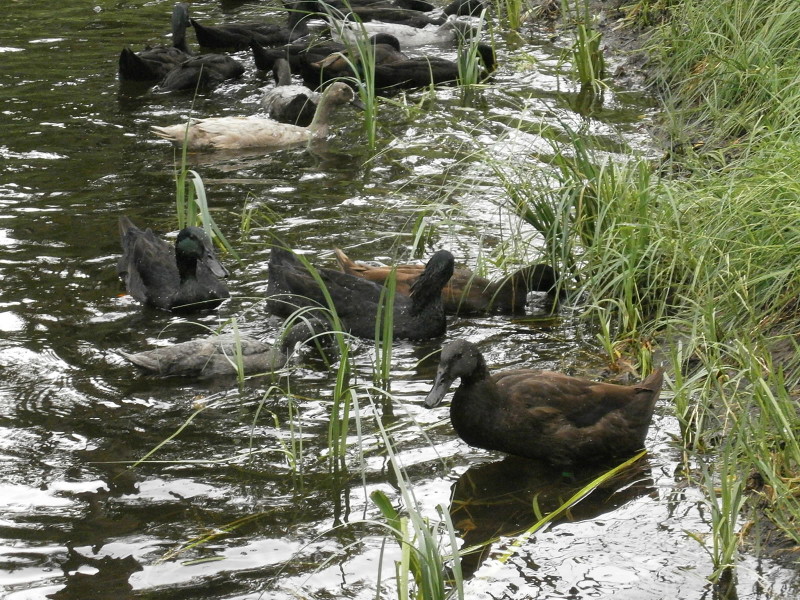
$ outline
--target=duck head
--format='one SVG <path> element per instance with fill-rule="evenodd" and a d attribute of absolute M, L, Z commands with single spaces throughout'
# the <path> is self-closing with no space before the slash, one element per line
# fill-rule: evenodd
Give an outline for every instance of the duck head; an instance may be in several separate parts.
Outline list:
<path fill-rule="evenodd" d="M 424 271 L 412 285 L 410 291 L 414 308 L 418 311 L 437 299 L 441 300 L 441 290 L 448 283 L 454 272 L 454 258 L 452 254 L 444 249 L 435 253 L 427 263 Z"/>
<path fill-rule="evenodd" d="M 423 404 L 428 408 L 434 408 L 440 404 L 455 379 L 460 378 L 467 378 L 477 373 L 483 373 L 486 369 L 485 361 L 475 345 L 465 340 L 458 339 L 445 345 L 442 349 L 440 361 L 432 388 Z"/>
<path fill-rule="evenodd" d="M 485 43 L 479 43 L 477 46 L 477 53 L 488 73 L 492 73 L 497 67 L 496 55 L 492 46 Z"/>
<path fill-rule="evenodd" d="M 176 259 L 182 279 L 187 270 L 193 271 L 198 261 L 203 264 L 217 277 L 227 277 L 229 273 L 217 258 L 210 238 L 202 228 L 192 226 L 185 228 L 179 232 L 175 244 Z"/>

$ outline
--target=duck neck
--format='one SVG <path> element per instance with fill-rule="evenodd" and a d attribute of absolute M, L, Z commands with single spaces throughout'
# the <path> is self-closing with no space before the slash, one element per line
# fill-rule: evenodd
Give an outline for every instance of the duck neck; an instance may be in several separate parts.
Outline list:
<path fill-rule="evenodd" d="M 326 93 L 323 93 L 316 110 L 312 121 L 308 128 L 312 137 L 319 138 L 327 136 L 329 129 L 329 123 L 331 114 L 333 110 L 333 104 L 326 89 Z"/>
<path fill-rule="evenodd" d="M 179 274 L 181 284 L 182 284 L 188 281 L 194 281 L 197 277 L 197 258 L 181 253 L 176 253 L 176 262 Z"/>
<path fill-rule="evenodd" d="M 276 82 L 276 86 L 287 86 L 292 83 L 290 65 L 285 59 L 279 59 L 275 61 L 273 74 Z"/>
<path fill-rule="evenodd" d="M 453 398 L 450 409 L 451 420 L 455 430 L 461 438 L 469 444 L 474 446 L 492 449 L 496 443 L 494 432 L 498 414 L 497 387 L 490 375 L 484 360 L 481 356 L 477 366 L 468 376 L 462 376 L 460 385 Z"/>
<path fill-rule="evenodd" d="M 186 42 L 186 31 L 188 26 L 189 20 L 188 6 L 184 3 L 178 3 L 174 8 L 172 18 L 172 36 L 173 46 L 185 53 L 190 54 Z"/>

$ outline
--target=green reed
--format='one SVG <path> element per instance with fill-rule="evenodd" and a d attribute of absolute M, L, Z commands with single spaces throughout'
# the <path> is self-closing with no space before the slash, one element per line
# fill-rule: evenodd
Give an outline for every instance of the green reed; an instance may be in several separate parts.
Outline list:
<path fill-rule="evenodd" d="M 349 2 L 345 1 L 344 7 L 341 11 L 327 4 L 323 4 L 324 14 L 330 20 L 346 17 L 359 26 L 359 33 L 352 42 L 345 42 L 349 49 L 343 55 L 353 74 L 352 78 L 348 78 L 355 84 L 363 109 L 365 127 L 369 148 L 374 149 L 377 143 L 378 101 L 375 86 L 375 72 L 376 60 L 374 46 L 367 31 L 358 16 L 351 12 Z"/>
<path fill-rule="evenodd" d="M 401 548 L 401 560 L 395 565 L 398 584 L 397 594 L 398 600 L 442 600 L 456 595 L 460 600 L 464 600 L 463 580 L 454 526 L 446 509 L 438 505 L 437 511 L 441 520 L 438 524 L 423 516 L 419 508 L 409 479 L 394 449 L 393 441 L 383 425 L 381 417 L 376 410 L 375 421 L 379 429 L 402 501 L 405 514 L 401 514 L 382 491 L 375 491 L 369 496 L 381 512 L 391 533 Z M 453 580 L 448 580 L 446 565 L 449 561 Z M 449 554 L 443 549 L 443 538 L 449 547 Z M 412 587 L 409 577 L 415 581 Z M 386 393 L 376 389 L 381 394 Z"/>
<path fill-rule="evenodd" d="M 592 89 L 596 94 L 602 91 L 601 82 L 606 77 L 605 61 L 601 46 L 602 40 L 602 33 L 593 24 L 593 18 L 589 0 L 575 0 L 573 7 L 568 0 L 562 0 L 562 15 L 565 19 L 573 22 L 575 27 L 575 40 L 571 49 L 571 57 L 577 80 L 584 90 Z"/>

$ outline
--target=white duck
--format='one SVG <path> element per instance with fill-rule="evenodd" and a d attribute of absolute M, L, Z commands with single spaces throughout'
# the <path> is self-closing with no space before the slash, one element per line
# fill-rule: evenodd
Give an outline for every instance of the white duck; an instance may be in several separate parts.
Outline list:
<path fill-rule="evenodd" d="M 237 117 L 221 117 L 202 119 L 191 119 L 188 125 L 182 124 L 164 127 L 153 126 L 152 129 L 158 136 L 180 145 L 186 140 L 189 149 L 228 149 L 259 148 L 278 149 L 299 145 L 326 137 L 329 131 L 329 120 L 334 109 L 338 106 L 355 101 L 354 91 L 345 83 L 335 82 L 324 91 L 317 107 L 313 120 L 308 127 L 282 123 L 259 116 Z"/>
<path fill-rule="evenodd" d="M 430 45 L 437 45 L 454 43 L 460 39 L 470 39 L 474 34 L 474 25 L 468 20 L 462 20 L 451 15 L 442 25 L 428 25 L 422 28 L 417 28 L 401 24 L 375 21 L 365 22 L 344 21 L 329 18 L 331 33 L 334 40 L 354 45 L 360 39 L 378 34 L 389 34 L 397 38 L 402 48 Z"/>

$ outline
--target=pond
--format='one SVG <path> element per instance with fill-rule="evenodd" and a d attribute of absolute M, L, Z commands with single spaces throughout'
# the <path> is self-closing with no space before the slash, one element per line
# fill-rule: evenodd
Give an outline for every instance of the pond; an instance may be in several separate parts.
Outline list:
<path fill-rule="evenodd" d="M 188 115 L 235 115 L 255 112 L 269 75 L 257 72 L 247 51 L 235 55 L 246 64 L 245 76 L 198 96 L 122 88 L 116 76 L 118 51 L 167 41 L 171 1 L 99 1 L 91 3 L 10 2 L 0 25 L 1 166 L 0 359 L 0 589 L 7 600 L 115 598 L 396 598 L 394 564 L 402 555 L 369 494 L 380 490 L 401 510 L 404 485 L 433 524 L 449 512 L 464 548 L 493 541 L 463 559 L 466 595 L 475 598 L 712 598 L 711 562 L 698 540 L 710 531 L 710 515 L 702 493 L 681 476 L 677 426 L 665 388 L 647 440 L 648 455 L 531 538 L 520 535 L 536 521 L 532 504 L 549 513 L 598 473 L 585 469 L 565 476 L 539 464 L 469 447 L 454 435 L 445 406 L 429 411 L 422 405 L 436 369 L 435 351 L 447 340 L 464 337 L 478 343 L 493 370 L 517 366 L 555 369 L 600 378 L 605 364 L 592 327 L 579 319 L 580 308 L 565 304 L 555 312 L 533 301 L 525 317 L 450 317 L 446 339 L 394 343 L 389 400 L 371 390 L 373 344 L 352 343 L 359 403 L 352 411 L 345 468 L 331 469 L 328 434 L 336 372 L 314 361 L 300 362 L 273 379 L 231 380 L 157 379 L 140 374 L 118 354 L 191 339 L 235 319 L 241 332 L 271 340 L 279 327 L 264 307 L 270 240 L 277 233 L 318 266 L 334 266 L 334 246 L 356 259 L 408 260 L 446 247 L 465 265 L 501 276 L 501 256 L 542 259 L 537 238 L 502 203 L 503 192 L 486 164 L 486 155 L 542 169 L 567 126 L 615 156 L 649 152 L 646 125 L 654 106 L 643 91 L 611 87 L 591 118 L 573 112 L 577 91 L 565 59 L 570 38 L 542 22 L 518 37 L 494 34 L 501 65 L 489 85 L 466 98 L 454 87 L 408 93 L 380 106 L 376 149 L 368 148 L 360 114 L 345 106 L 334 119 L 334 135 L 323 148 L 237 155 L 193 154 L 189 163 L 204 179 L 213 216 L 242 259 L 223 254 L 233 298 L 214 313 L 182 317 L 144 308 L 124 293 L 116 274 L 119 215 L 164 233 L 175 229 L 175 152 L 148 129 L 179 122 Z M 797 574 L 756 555 L 743 555 L 738 575 L 738 598 L 796 598 Z M 264 2 L 192 2 L 192 16 L 209 23 L 284 18 Z M 393 462 L 380 430 L 392 440 Z"/>

